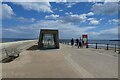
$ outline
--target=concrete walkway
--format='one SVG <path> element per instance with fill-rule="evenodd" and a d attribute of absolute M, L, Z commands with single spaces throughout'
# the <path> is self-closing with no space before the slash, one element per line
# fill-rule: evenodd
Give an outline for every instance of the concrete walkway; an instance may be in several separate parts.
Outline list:
<path fill-rule="evenodd" d="M 60 44 L 60 49 L 44 50 L 39 50 L 37 49 L 37 45 L 34 43 L 32 43 L 30 47 L 26 50 L 23 50 L 19 57 L 17 58 L 13 61 L 9 63 L 2 63 L 3 77 L 4 78 L 117 78 L 118 76 L 118 55 L 115 53 L 111 51 L 100 50 L 90 49 L 78 49 L 75 47 L 72 48 L 71 46 Z"/>

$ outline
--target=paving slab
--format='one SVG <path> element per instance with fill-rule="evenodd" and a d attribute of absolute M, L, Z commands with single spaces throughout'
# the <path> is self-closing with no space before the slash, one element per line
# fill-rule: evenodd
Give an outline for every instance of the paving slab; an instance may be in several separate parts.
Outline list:
<path fill-rule="evenodd" d="M 33 43 L 28 47 L 28 49 L 22 51 L 19 57 L 9 63 L 2 63 L 2 68 L 3 72 L 2 77 L 5 78 L 117 78 L 118 76 L 118 57 L 116 53 L 112 52 L 111 51 L 107 52 L 103 50 L 98 50 L 82 48 L 78 49 L 77 47 L 72 47 L 68 45 L 66 45 L 60 44 L 60 49 L 41 50 L 37 49 L 37 44 Z M 116 56 L 112 55 L 115 54 Z M 111 54 L 108 54 L 109 53 Z"/>

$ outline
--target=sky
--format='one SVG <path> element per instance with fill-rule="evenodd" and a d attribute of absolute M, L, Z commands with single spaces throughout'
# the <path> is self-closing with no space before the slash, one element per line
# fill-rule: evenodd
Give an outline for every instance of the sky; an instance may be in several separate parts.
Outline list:
<path fill-rule="evenodd" d="M 89 37 L 89 39 L 103 39 L 101 40 L 108 39 L 118 39 L 118 23 L 119 19 L 118 12 L 118 3 L 116 2 L 9 2 L 5 1 L 7 2 L 2 2 L 1 7 L 2 7 L 2 11 L 0 11 L 0 14 L 2 14 L 2 17 L 0 17 L 0 20 L 2 20 L 2 37 L 5 38 L 36 38 L 39 36 L 40 30 L 41 29 L 58 29 L 59 31 L 59 35 L 60 39 L 65 39 L 78 38 L 82 36 L 82 34 L 87 34 Z"/>

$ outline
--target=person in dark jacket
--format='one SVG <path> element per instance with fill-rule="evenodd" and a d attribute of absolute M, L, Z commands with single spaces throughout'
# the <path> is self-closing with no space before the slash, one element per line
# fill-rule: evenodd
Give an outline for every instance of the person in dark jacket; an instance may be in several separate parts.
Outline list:
<path fill-rule="evenodd" d="M 82 47 L 82 42 L 80 41 L 82 41 L 80 36 L 79 45 L 78 43 L 78 48 L 81 47 Z"/>
<path fill-rule="evenodd" d="M 79 44 L 79 39 L 76 39 L 76 46 L 80 45 Z"/>
<path fill-rule="evenodd" d="M 74 43 L 74 39 L 72 37 L 71 41 L 71 45 L 73 48 Z"/>

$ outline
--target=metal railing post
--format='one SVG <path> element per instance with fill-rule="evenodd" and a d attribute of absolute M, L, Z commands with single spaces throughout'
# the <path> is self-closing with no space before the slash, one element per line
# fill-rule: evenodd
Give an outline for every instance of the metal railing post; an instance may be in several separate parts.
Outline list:
<path fill-rule="evenodd" d="M 97 48 L 97 42 L 96 44 L 96 50 Z"/>
<path fill-rule="evenodd" d="M 109 47 L 108 48 L 109 43 L 108 45 L 107 43 L 107 51 Z"/>
<path fill-rule="evenodd" d="M 89 48 L 88 43 L 87 44 L 86 48 Z"/>

